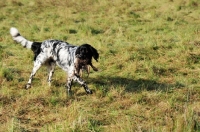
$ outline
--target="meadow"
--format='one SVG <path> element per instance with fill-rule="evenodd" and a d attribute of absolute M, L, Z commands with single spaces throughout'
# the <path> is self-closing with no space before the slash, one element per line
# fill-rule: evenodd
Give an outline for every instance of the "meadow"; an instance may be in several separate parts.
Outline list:
<path fill-rule="evenodd" d="M 2 0 L 0 3 L 0 108 L 0 131 L 5 132 L 98 132 L 173 132 L 200 132 L 200 21 L 200 0 L 84 0 L 36 0 L 32 1 L 26 0 Z M 52 84 L 49 88 L 47 81 L 47 72 L 46 67 L 42 67 L 37 73 L 33 81 L 32 88 L 28 90 L 24 89 L 32 69 L 33 65 L 33 55 L 32 51 L 24 48 L 13 41 L 9 33 L 10 27 L 16 27 L 25 38 L 32 41 L 42 41 L 48 39 L 57 39 L 65 41 L 75 45 L 80 45 L 87 42 L 97 49 L 100 55 L 99 62 L 93 60 L 93 64 L 99 69 L 98 73 L 92 70 L 88 78 L 85 72 L 83 77 L 93 91 L 93 95 L 87 95 L 84 90 L 80 85 L 75 83 L 72 87 L 73 95 L 68 97 L 65 90 L 66 75 L 61 69 L 57 67 L 53 78 Z"/>

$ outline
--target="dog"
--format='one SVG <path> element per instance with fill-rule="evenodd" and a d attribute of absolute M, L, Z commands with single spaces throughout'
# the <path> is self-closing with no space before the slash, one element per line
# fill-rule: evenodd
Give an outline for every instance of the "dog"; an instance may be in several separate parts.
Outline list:
<path fill-rule="evenodd" d="M 68 74 L 68 77 L 66 83 L 66 87 L 69 95 L 71 92 L 72 82 L 75 81 L 79 83 L 85 90 L 87 94 L 92 94 L 92 92 L 88 87 L 86 83 L 80 76 L 80 70 L 90 66 L 92 67 L 94 71 L 95 71 L 99 70 L 92 64 L 92 58 L 94 58 L 98 63 L 99 54 L 96 49 L 89 44 L 83 44 L 79 46 L 75 46 L 63 41 L 59 40 L 46 40 L 42 42 L 33 42 L 28 40 L 22 36 L 20 34 L 17 28 L 11 27 L 10 29 L 10 33 L 14 41 L 21 44 L 24 48 L 30 49 L 33 51 L 34 55 L 34 65 L 29 79 L 25 87 L 27 89 L 31 88 L 32 81 L 34 76 L 39 68 L 43 65 L 46 65 L 49 73 L 47 81 L 48 81 L 49 85 L 51 84 L 51 80 L 56 64 Z M 88 74 L 89 75 L 89 71 L 86 70 Z"/>

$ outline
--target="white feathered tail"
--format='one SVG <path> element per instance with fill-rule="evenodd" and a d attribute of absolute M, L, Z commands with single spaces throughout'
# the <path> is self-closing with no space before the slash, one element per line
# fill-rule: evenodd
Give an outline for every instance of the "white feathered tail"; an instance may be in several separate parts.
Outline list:
<path fill-rule="evenodd" d="M 13 38 L 13 40 L 14 40 L 19 43 L 21 43 L 22 46 L 26 48 L 31 49 L 31 47 L 33 43 L 33 42 L 26 39 L 22 36 L 21 36 L 19 32 L 16 28 L 12 27 L 10 29 L 10 33 Z"/>

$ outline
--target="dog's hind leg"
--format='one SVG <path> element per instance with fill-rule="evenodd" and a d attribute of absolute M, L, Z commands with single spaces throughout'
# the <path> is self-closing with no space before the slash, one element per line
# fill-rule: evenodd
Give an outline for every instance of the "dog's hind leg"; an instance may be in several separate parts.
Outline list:
<path fill-rule="evenodd" d="M 48 67 L 48 71 L 49 73 L 47 81 L 48 81 L 49 85 L 50 86 L 51 86 L 51 82 L 52 78 L 55 68 L 56 65 L 55 62 L 50 62 L 50 64 L 46 67 Z"/>
<path fill-rule="evenodd" d="M 35 61 L 34 64 L 33 70 L 32 71 L 28 82 L 25 87 L 27 89 L 29 89 L 31 86 L 32 81 L 33 77 L 36 73 L 39 68 L 40 68 L 42 64 L 38 61 Z"/>

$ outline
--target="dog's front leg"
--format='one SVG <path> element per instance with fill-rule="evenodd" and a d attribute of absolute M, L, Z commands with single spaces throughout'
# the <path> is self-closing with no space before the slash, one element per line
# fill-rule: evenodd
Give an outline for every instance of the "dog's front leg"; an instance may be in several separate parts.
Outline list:
<path fill-rule="evenodd" d="M 74 81 L 76 81 L 81 85 L 83 86 L 87 94 L 92 94 L 92 91 L 90 90 L 85 82 L 85 81 L 82 80 L 79 75 L 75 74 L 74 77 Z"/>

